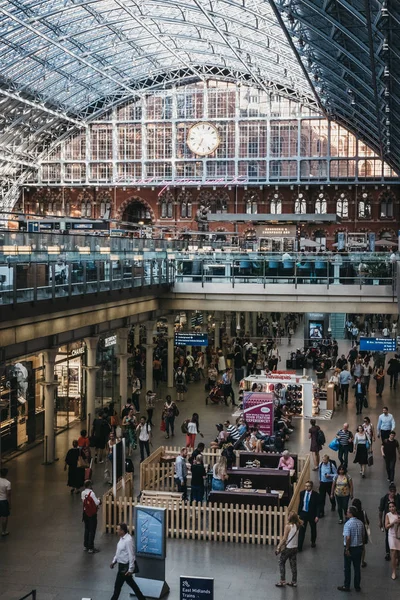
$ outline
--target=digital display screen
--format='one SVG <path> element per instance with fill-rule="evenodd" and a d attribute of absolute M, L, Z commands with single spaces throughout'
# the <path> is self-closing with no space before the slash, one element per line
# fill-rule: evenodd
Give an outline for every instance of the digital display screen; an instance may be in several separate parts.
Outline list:
<path fill-rule="evenodd" d="M 149 507 L 138 505 L 135 509 L 135 530 L 136 554 L 145 557 L 149 557 L 163 559 L 165 558 L 165 541 L 166 537 L 165 520 L 165 509 Z"/>
<path fill-rule="evenodd" d="M 311 322 L 310 320 L 309 325 L 309 335 L 310 339 L 322 339 L 323 337 L 323 323 L 321 322 Z"/>
<path fill-rule="evenodd" d="M 73 223 L 72 225 L 73 229 L 93 229 L 93 224 L 91 223 Z"/>
<path fill-rule="evenodd" d="M 185 346 L 187 345 L 192 346 L 208 346 L 208 334 L 204 333 L 175 333 L 175 346 Z"/>
<path fill-rule="evenodd" d="M 360 351 L 381 352 L 387 353 L 388 352 L 393 352 L 397 350 L 397 343 L 396 339 L 388 338 L 372 338 L 360 337 Z"/>

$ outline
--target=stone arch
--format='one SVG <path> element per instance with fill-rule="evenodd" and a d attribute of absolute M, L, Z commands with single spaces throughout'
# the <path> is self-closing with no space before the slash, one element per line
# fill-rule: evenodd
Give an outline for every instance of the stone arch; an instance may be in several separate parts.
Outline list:
<path fill-rule="evenodd" d="M 149 215 L 149 219 L 153 223 L 156 221 L 155 214 L 153 210 L 147 201 L 142 198 L 138 196 L 132 196 L 121 203 L 121 204 L 117 210 L 117 220 L 122 221 L 125 214 L 129 207 L 135 205 L 141 205 L 144 209 Z"/>

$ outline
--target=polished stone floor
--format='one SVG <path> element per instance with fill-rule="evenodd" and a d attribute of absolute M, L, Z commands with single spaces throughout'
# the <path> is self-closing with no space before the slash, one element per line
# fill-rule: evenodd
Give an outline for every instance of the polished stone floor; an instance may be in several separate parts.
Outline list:
<path fill-rule="evenodd" d="M 13 510 L 9 525 L 10 537 L 0 539 L 0 598 L 5 600 L 18 599 L 35 587 L 38 591 L 38 600 L 74 600 L 84 598 L 106 600 L 111 598 L 115 573 L 108 568 L 117 542 L 115 536 L 98 534 L 97 545 L 102 551 L 95 556 L 83 553 L 80 497 L 70 496 L 63 467 L 64 455 L 80 428 L 75 427 L 57 437 L 57 453 L 60 460 L 51 466 L 41 466 L 42 446 L 37 447 L 7 463 L 13 487 Z M 170 600 L 179 600 L 179 575 L 211 576 L 215 578 L 215 599 L 221 600 L 225 597 L 261 599 L 320 597 L 341 597 L 335 586 L 343 584 L 342 530 L 335 513 L 328 512 L 318 527 L 317 549 L 310 549 L 308 537 L 303 552 L 298 558 L 299 588 L 279 590 L 274 584 L 278 579 L 277 561 L 272 547 L 195 541 L 167 540 L 167 580 L 171 589 Z M 355 482 L 355 496 L 361 498 L 371 520 L 372 542 L 367 549 L 367 568 L 362 571 L 362 596 L 399 598 L 400 580 L 391 581 L 389 564 L 384 561 L 383 535 L 378 528 L 378 504 L 387 487 L 386 474 L 376 444 L 374 468 L 369 469 L 365 480 L 361 480 L 356 465 L 349 465 Z M 190 386 L 186 401 L 179 405 L 181 412 L 177 425 L 194 411 L 199 412 L 201 428 L 207 443 L 215 437 L 215 425 L 230 414 L 230 409 L 223 406 L 206 406 L 202 382 Z M 329 441 L 342 423 L 348 421 L 353 432 L 358 421 L 353 399 L 347 408 L 336 411 L 331 422 L 319 421 Z M 375 424 L 383 405 L 388 404 L 400 423 L 399 398 L 385 386 L 383 400 L 376 398 L 372 385 L 369 395 L 370 407 L 367 412 Z M 308 422 L 298 419 L 288 446 L 290 450 L 304 453 L 308 451 Z M 95 490 L 100 494 L 108 487 L 103 483 L 102 465 L 97 465 L 94 476 Z M 163 435 L 157 428 L 154 437 L 154 448 L 164 442 Z M 184 437 L 178 425 L 174 445 L 184 444 Z M 155 423 L 159 423 L 161 408 L 160 402 L 155 410 Z M 129 587 L 121 593 L 121 598 L 128 598 Z M 282 357 L 286 358 L 287 348 L 283 345 L 281 349 Z M 339 351 L 347 350 L 347 343 L 342 343 Z M 168 390 L 160 388 L 159 395 L 164 396 Z M 400 488 L 400 465 L 396 478 Z"/>

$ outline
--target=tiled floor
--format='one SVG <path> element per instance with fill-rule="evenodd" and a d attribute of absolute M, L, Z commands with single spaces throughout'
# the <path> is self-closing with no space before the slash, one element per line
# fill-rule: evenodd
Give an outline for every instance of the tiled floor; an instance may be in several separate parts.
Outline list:
<path fill-rule="evenodd" d="M 82 536 L 81 509 L 79 497 L 70 496 L 63 467 L 64 454 L 79 431 L 76 427 L 57 437 L 57 451 L 60 461 L 50 466 L 41 466 L 42 448 L 38 447 L 8 463 L 13 487 L 13 508 L 9 538 L 0 538 L 0 598 L 7 600 L 20 598 L 32 588 L 38 588 L 38 600 L 77 600 L 83 597 L 104 600 L 111 598 L 115 573 L 108 569 L 117 539 L 110 535 L 97 535 L 97 543 L 102 552 L 96 555 L 87 555 L 82 550 Z M 297 589 L 278 590 L 274 585 L 278 578 L 277 560 L 271 547 L 196 541 L 168 540 L 167 580 L 171 588 L 169 599 L 179 600 L 179 575 L 211 576 L 215 578 L 215 599 L 221 600 L 225 597 L 275 600 L 282 597 L 341 597 L 335 586 L 343 584 L 342 528 L 337 522 L 337 514 L 329 512 L 318 526 L 317 549 L 311 550 L 308 541 L 298 559 L 299 585 Z M 368 566 L 362 573 L 362 596 L 399 598 L 400 579 L 393 582 L 390 578 L 390 566 L 384 559 L 383 535 L 377 527 L 377 510 L 379 499 L 387 489 L 386 475 L 376 446 L 374 467 L 368 470 L 367 479 L 361 480 L 356 466 L 351 464 L 350 469 L 355 481 L 355 495 L 362 499 L 371 520 L 372 542 L 367 549 Z M 199 412 L 206 443 L 215 437 L 215 425 L 230 414 L 230 409 L 223 406 L 206 406 L 202 382 L 190 386 L 186 402 L 179 405 L 181 413 L 177 421 L 176 437 L 172 441 L 177 445 L 184 443 L 184 436 L 180 431 L 180 422 L 194 411 Z M 388 404 L 400 423 L 397 395 L 386 386 L 382 400 L 376 398 L 372 387 L 369 396 L 370 407 L 368 413 L 375 424 L 383 404 Z M 357 421 L 353 402 L 347 408 L 336 411 L 332 420 L 323 425 L 328 442 L 342 423 L 347 420 L 354 432 Z M 289 442 L 289 449 L 302 453 L 308 452 L 308 421 L 296 420 L 296 428 Z M 102 465 L 97 465 L 94 477 L 96 492 L 101 493 L 105 488 L 102 476 Z M 154 448 L 166 441 L 158 429 L 154 434 Z M 156 407 L 155 423 L 159 422 L 161 407 L 161 402 Z M 128 588 L 123 590 L 120 598 L 128 598 Z M 282 356 L 286 357 L 287 347 L 281 346 Z M 400 464 L 396 478 L 400 487 Z M 340 351 L 345 351 L 348 344 L 341 344 Z M 161 396 L 168 392 L 164 389 L 159 392 Z"/>

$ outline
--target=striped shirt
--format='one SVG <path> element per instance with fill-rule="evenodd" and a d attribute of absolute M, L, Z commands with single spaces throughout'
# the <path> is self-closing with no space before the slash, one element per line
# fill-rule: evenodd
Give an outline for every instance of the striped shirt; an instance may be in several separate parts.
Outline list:
<path fill-rule="evenodd" d="M 240 433 L 238 429 L 235 425 L 230 425 L 227 427 L 227 431 L 231 438 L 236 441 L 239 440 L 240 436 Z"/>
<path fill-rule="evenodd" d="M 340 445 L 345 446 L 349 444 L 349 440 L 354 437 L 350 430 L 346 430 L 342 429 L 338 431 L 337 436 Z"/>
<path fill-rule="evenodd" d="M 346 547 L 346 538 L 350 536 L 350 547 L 355 547 L 362 546 L 364 542 L 364 531 L 365 527 L 361 520 L 354 517 L 351 517 L 345 524 L 343 530 L 344 544 Z"/>

